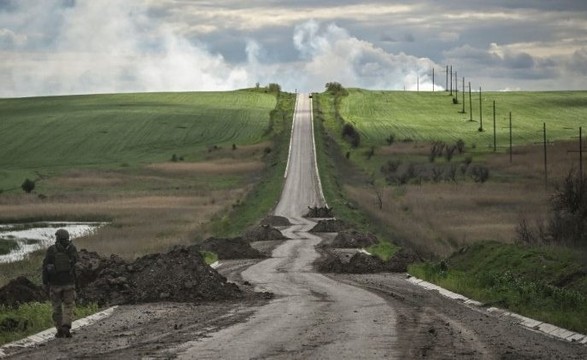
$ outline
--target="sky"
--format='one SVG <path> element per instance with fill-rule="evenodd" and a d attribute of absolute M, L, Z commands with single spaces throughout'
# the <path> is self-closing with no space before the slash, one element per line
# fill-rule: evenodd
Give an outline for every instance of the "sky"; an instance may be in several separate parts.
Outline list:
<path fill-rule="evenodd" d="M 446 86 L 446 66 L 451 65 L 461 87 L 463 76 L 476 89 L 499 91 L 535 90 L 587 90 L 587 0 L 423 0 L 419 1 L 277 0 L 0 0 L 0 97 L 12 97 L 126 92 L 229 90 L 278 83 L 286 91 L 323 91 L 326 82 L 336 81 L 347 87 L 388 90 L 432 90 L 432 72 L 434 68 L 434 90 L 440 90 Z"/>

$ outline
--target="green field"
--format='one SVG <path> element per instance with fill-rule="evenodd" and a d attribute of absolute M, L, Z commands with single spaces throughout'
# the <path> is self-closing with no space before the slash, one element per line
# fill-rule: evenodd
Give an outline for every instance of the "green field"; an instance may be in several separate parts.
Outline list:
<path fill-rule="evenodd" d="M 483 113 L 483 132 L 479 132 L 479 93 L 472 93 L 473 118 L 470 122 L 469 102 L 467 93 L 465 107 L 466 113 L 462 113 L 462 96 L 459 92 L 459 104 L 453 104 L 447 92 L 420 92 L 374 91 L 358 89 L 349 89 L 349 95 L 342 100 L 339 111 L 343 118 L 357 127 L 361 135 L 361 146 L 380 146 L 385 144 L 385 139 L 391 134 L 395 134 L 395 140 L 433 141 L 437 140 L 453 142 L 461 138 L 467 144 L 475 144 L 479 150 L 493 149 L 493 101 L 496 101 L 496 126 L 498 148 L 505 149 L 509 143 L 509 112 L 512 112 L 512 132 L 514 145 L 528 144 L 543 141 L 543 123 L 547 124 L 547 137 L 549 141 L 577 137 L 579 125 L 587 125 L 587 92 L 492 92 L 482 93 Z"/>
<path fill-rule="evenodd" d="M 205 148 L 214 145 L 227 147 L 257 143 L 262 140 L 269 127 L 269 113 L 276 105 L 275 95 L 266 93 L 261 90 L 242 90 L 227 92 L 169 93 L 151 93 L 8 99 L 0 99 L 0 190 L 17 189 L 26 177 L 33 179 L 37 176 L 34 171 L 51 174 L 67 168 L 92 166 L 107 167 L 133 166 L 154 162 L 168 161 L 174 153 L 191 161 L 201 158 Z"/>

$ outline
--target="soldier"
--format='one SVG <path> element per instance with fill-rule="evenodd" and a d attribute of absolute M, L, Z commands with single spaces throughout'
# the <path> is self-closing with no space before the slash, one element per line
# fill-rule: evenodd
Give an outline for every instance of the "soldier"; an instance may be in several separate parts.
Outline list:
<path fill-rule="evenodd" d="M 70 332 L 75 304 L 75 288 L 76 280 L 75 267 L 78 257 L 77 249 L 72 243 L 69 238 L 69 234 L 65 229 L 60 229 L 55 233 L 56 239 L 55 244 L 49 247 L 43 262 L 43 270 L 42 275 L 43 283 L 49 294 L 52 304 L 53 312 L 52 316 L 57 332 L 56 337 L 60 338 L 67 337 L 72 337 Z"/>

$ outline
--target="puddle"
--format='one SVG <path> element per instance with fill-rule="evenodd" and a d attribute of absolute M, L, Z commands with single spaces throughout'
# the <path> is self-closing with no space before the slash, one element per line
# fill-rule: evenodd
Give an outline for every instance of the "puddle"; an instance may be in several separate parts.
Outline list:
<path fill-rule="evenodd" d="M 99 222 L 38 222 L 27 224 L 0 224 L 0 242 L 4 241 L 8 242 L 17 243 L 15 249 L 4 255 L 0 255 L 0 263 L 8 263 L 18 261 L 24 259 L 26 255 L 34 251 L 47 248 L 55 242 L 55 233 L 57 229 L 62 228 L 68 231 L 71 239 L 73 239 L 91 234 L 107 223 Z"/>

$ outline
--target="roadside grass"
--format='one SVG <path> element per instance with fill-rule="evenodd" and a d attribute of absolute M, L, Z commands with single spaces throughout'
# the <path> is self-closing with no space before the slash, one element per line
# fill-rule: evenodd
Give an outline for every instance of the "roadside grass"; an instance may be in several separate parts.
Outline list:
<path fill-rule="evenodd" d="M 368 179 L 356 166 L 342 155 L 341 147 L 332 131 L 329 130 L 329 126 L 335 126 L 333 110 L 327 103 L 330 99 L 314 93 L 313 102 L 316 146 L 318 167 L 324 195 L 329 207 L 333 208 L 336 217 L 343 220 L 358 230 L 374 233 L 380 239 L 378 244 L 366 250 L 386 261 L 391 256 L 400 248 L 391 241 L 395 237 L 390 228 L 383 222 L 369 218 L 354 200 L 349 197 L 346 189 L 347 183 L 356 184 L 364 184 Z"/>
<path fill-rule="evenodd" d="M 468 122 L 446 94 L 381 92 L 352 89 L 340 102 L 338 121 L 332 96 L 326 93 L 313 95 L 320 106 L 325 130 L 333 144 L 321 144 L 329 151 L 337 151 L 344 174 L 338 173 L 332 181 L 335 198 L 344 199 L 340 204 L 352 204 L 353 212 L 366 228 L 380 224 L 394 244 L 411 248 L 425 259 L 447 258 L 448 270 L 433 261 L 410 267 L 409 273 L 476 299 L 564 327 L 585 333 L 586 303 L 585 250 L 556 247 L 524 248 L 514 245 L 517 239 L 516 228 L 522 219 L 532 224 L 543 223 L 548 215 L 549 199 L 556 183 L 566 176 L 570 169 L 578 167 L 578 141 L 573 139 L 587 114 L 585 92 L 539 93 L 490 93 L 484 95 L 484 132 L 479 132 L 478 111 L 474 110 L 476 122 Z M 441 177 L 438 182 L 417 175 L 402 184 L 387 181 L 381 167 L 390 161 L 422 168 L 437 167 L 443 169 L 454 167 L 457 171 L 453 178 Z M 466 144 L 464 154 L 457 154 L 450 160 L 439 156 L 432 163 L 429 157 L 434 140 L 454 143 L 461 138 Z M 510 129 L 504 129 L 506 105 L 514 112 L 514 146 L 511 159 L 509 152 L 504 150 L 504 138 Z M 355 149 L 341 137 L 342 121 L 350 122 L 361 133 L 361 145 Z M 498 114 L 498 151 L 493 153 L 492 111 L 485 109 L 492 97 L 497 98 Z M 459 171 L 470 166 L 484 166 L 491 175 L 485 183 L 474 182 L 467 171 Z M 544 151 L 541 132 L 543 122 L 547 122 L 547 180 L 544 171 Z M 488 263 L 490 259 L 500 258 L 500 263 Z M 386 140 L 391 134 L 394 138 L 390 146 Z"/>
<path fill-rule="evenodd" d="M 252 187 L 245 197 L 231 205 L 231 209 L 217 214 L 210 226 L 210 231 L 218 236 L 237 236 L 248 227 L 252 226 L 265 216 L 270 213 L 277 204 L 279 200 L 283 186 L 283 179 L 289 148 L 289 138 L 296 98 L 296 94 L 281 93 L 278 98 L 278 102 L 271 114 L 271 146 L 263 147 L 265 167 L 259 174 L 259 179 Z"/>
<path fill-rule="evenodd" d="M 4 306 L 0 306 L 0 345 L 2 345 L 20 339 L 47 329 L 53 327 L 53 323 L 51 319 L 52 307 L 48 301 L 43 303 L 30 303 L 22 304 L 16 308 L 9 308 Z M 77 305 L 74 311 L 74 318 L 76 319 L 85 317 L 98 311 L 97 305 L 92 304 L 84 306 Z"/>
<path fill-rule="evenodd" d="M 216 253 L 208 251 L 200 251 L 200 252 L 202 255 L 206 264 L 210 265 L 218 261 L 218 257 Z"/>
<path fill-rule="evenodd" d="M 483 302 L 488 306 L 495 306 L 507 309 L 528 317 L 554 324 L 578 332 L 587 333 L 587 324 L 584 320 L 587 316 L 587 281 L 585 264 L 582 267 L 580 256 L 575 249 L 556 247 L 536 247 L 530 248 L 487 241 L 468 246 L 450 256 L 441 263 L 414 264 L 409 267 L 410 274 Z"/>

